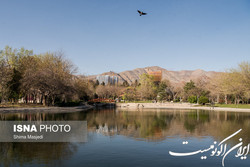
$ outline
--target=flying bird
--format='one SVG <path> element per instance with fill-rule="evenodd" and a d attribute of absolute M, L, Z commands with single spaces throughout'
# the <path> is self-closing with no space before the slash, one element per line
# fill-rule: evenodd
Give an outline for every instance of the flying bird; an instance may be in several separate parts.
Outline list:
<path fill-rule="evenodd" d="M 139 10 L 137 10 L 140 15 L 140 16 L 145 15 L 147 15 L 147 13 L 145 13 Z"/>

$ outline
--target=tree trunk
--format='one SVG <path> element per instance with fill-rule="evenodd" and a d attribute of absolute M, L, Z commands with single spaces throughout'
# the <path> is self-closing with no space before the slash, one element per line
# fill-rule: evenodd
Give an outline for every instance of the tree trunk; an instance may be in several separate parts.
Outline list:
<path fill-rule="evenodd" d="M 237 96 L 237 103 L 238 105 L 240 101 L 240 97 L 238 96 Z"/>
<path fill-rule="evenodd" d="M 43 104 L 43 95 L 40 95 L 40 104 Z"/>
<path fill-rule="evenodd" d="M 228 104 L 227 99 L 227 95 L 225 93 L 225 104 Z"/>
<path fill-rule="evenodd" d="M 34 92 L 32 96 L 33 96 L 33 103 L 34 105 L 36 101 L 36 97 Z"/>
<path fill-rule="evenodd" d="M 43 106 L 46 106 L 46 97 L 47 96 L 43 95 L 42 102 Z"/>
<path fill-rule="evenodd" d="M 218 93 L 217 98 L 217 103 L 219 103 L 219 99 L 220 97 Z"/>
<path fill-rule="evenodd" d="M 52 106 L 54 106 L 55 101 L 55 97 L 54 96 L 50 97 L 52 98 Z"/>

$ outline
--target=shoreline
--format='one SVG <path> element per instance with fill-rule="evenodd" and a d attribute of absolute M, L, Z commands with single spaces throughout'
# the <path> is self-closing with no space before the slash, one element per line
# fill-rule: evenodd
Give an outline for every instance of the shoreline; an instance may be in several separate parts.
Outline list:
<path fill-rule="evenodd" d="M 88 105 L 83 105 L 85 106 L 68 107 L 33 107 L 17 108 L 13 108 L 7 107 L 9 108 L 0 108 L 0 113 L 18 113 L 23 112 L 21 113 L 30 112 L 36 112 L 53 113 L 68 113 L 73 112 L 86 111 L 94 108 L 94 106 Z"/>
<path fill-rule="evenodd" d="M 250 112 L 250 109 L 236 108 L 217 107 L 201 107 L 203 106 L 195 107 L 194 105 L 187 103 L 151 103 L 117 103 L 116 106 L 122 109 L 200 109 L 204 110 L 219 111 L 231 111 L 246 112 Z"/>
<path fill-rule="evenodd" d="M 250 112 L 250 109 L 239 108 L 213 107 L 208 107 L 196 106 L 192 104 L 186 103 L 116 103 L 116 107 L 120 109 L 127 109 L 131 110 L 138 109 L 182 109 L 186 110 L 191 109 L 197 110 L 198 109 L 214 111 L 222 111 L 243 112 Z M 4 108 L 0 108 L 0 113 L 18 113 L 23 112 L 21 113 L 28 112 L 34 112 L 55 113 L 69 113 L 74 112 L 85 111 L 96 108 L 94 107 L 96 106 L 88 105 L 83 105 L 85 106 L 65 107 L 35 107 L 15 108 L 10 108 L 12 107 Z"/>

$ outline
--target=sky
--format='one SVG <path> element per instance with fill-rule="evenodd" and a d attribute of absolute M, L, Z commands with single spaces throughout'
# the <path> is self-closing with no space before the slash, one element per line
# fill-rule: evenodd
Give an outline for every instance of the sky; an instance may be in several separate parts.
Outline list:
<path fill-rule="evenodd" d="M 97 74 L 109 71 L 121 72 L 127 70 L 143 67 L 154 66 L 159 66 L 168 70 L 189 70 L 202 69 L 208 71 L 223 71 L 227 69 L 235 67 L 242 61 L 250 61 L 250 0 L 71 0 L 21 0 L 2 0 L 0 14 L 0 49 L 4 49 L 6 45 L 16 48 L 21 48 L 32 49 L 36 54 L 50 52 L 63 51 L 66 58 L 72 61 L 78 68 L 79 73 L 87 75 Z M 139 16 L 137 12 L 138 9 L 149 14 L 145 16 Z"/>

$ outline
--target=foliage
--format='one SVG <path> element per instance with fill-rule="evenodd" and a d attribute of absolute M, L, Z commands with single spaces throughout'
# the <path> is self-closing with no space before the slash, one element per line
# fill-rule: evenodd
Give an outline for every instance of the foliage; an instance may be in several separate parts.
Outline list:
<path fill-rule="evenodd" d="M 135 80 L 130 84 L 125 80 L 120 86 L 116 85 L 106 85 L 97 81 L 89 81 L 85 76 L 76 75 L 77 68 L 68 60 L 64 58 L 64 54 L 61 52 L 38 54 L 33 54 L 33 51 L 22 48 L 18 49 L 14 49 L 11 47 L 7 46 L 2 50 L 0 50 L 0 102 L 4 103 L 9 101 L 16 102 L 22 98 L 27 103 L 30 98 L 29 102 L 37 103 L 39 102 L 44 105 L 53 105 L 56 103 L 67 103 L 71 101 L 87 101 L 94 98 L 111 98 L 113 99 L 122 97 L 126 100 L 131 101 L 135 101 L 140 100 L 144 101 L 157 99 L 161 101 L 165 100 L 178 101 L 188 101 L 195 104 L 197 101 L 201 104 L 208 103 L 208 97 L 211 101 L 221 103 L 233 103 L 237 105 L 241 103 L 250 103 L 250 66 L 249 62 L 243 62 L 239 64 L 237 68 L 231 69 L 226 72 L 220 73 L 211 77 L 203 76 L 190 81 L 186 83 L 182 82 L 178 83 L 171 83 L 167 80 L 163 80 L 158 84 L 155 83 L 153 77 L 148 74 L 142 74 L 139 80 Z"/>
<path fill-rule="evenodd" d="M 198 100 L 198 101 L 199 104 L 203 104 L 204 106 L 204 104 L 209 102 L 209 99 L 208 98 L 204 96 L 200 96 Z"/>
<path fill-rule="evenodd" d="M 193 103 L 197 103 L 197 96 L 189 96 L 188 98 L 188 102 Z"/>
<path fill-rule="evenodd" d="M 5 49 L 0 52 L 0 87 L 1 101 L 13 100 L 17 102 L 17 100 L 23 97 L 27 101 L 27 96 L 32 97 L 34 104 L 39 97 L 43 104 L 54 104 L 56 98 L 64 101 L 75 92 L 75 88 L 73 86 L 74 81 L 73 74 L 75 73 L 76 69 L 70 61 L 63 58 L 63 53 L 59 52 L 53 53 L 48 53 L 37 55 L 33 55 L 33 50 L 27 50 L 23 48 L 19 49 L 13 49 L 6 45 Z"/>
<path fill-rule="evenodd" d="M 133 101 L 137 100 L 137 92 L 135 87 L 130 87 L 126 88 L 126 89 L 123 96 L 124 100 Z"/>
<path fill-rule="evenodd" d="M 129 86 L 129 83 L 125 80 L 122 85 L 122 86 L 127 87 Z"/>
<path fill-rule="evenodd" d="M 176 99 L 174 99 L 173 102 L 180 102 L 180 99 L 178 98 Z"/>
<path fill-rule="evenodd" d="M 138 87 L 138 91 L 139 95 L 142 100 L 148 100 L 155 99 L 156 97 L 157 92 L 157 88 L 154 82 L 154 81 L 153 77 L 147 74 L 142 74 L 140 77 L 140 86 Z"/>
<path fill-rule="evenodd" d="M 220 98 L 222 94 L 224 97 L 224 99 L 217 99 L 218 102 L 223 101 L 227 104 L 231 102 L 229 101 L 234 101 L 235 104 L 239 104 L 240 102 L 249 103 L 250 101 L 250 63 L 248 62 L 243 62 L 239 64 L 237 68 L 232 69 L 227 72 L 218 74 L 218 75 L 213 78 L 212 79 L 210 83 L 211 83 L 211 91 Z"/>
<path fill-rule="evenodd" d="M 164 80 L 160 82 L 159 85 L 157 92 L 158 92 L 158 98 L 160 101 L 165 100 L 169 99 L 167 100 L 169 100 L 173 98 L 173 91 L 171 86 L 170 81 L 166 80 Z"/>
<path fill-rule="evenodd" d="M 60 107 L 70 107 L 77 106 L 81 103 L 79 101 L 75 102 L 76 101 L 70 101 L 72 102 L 68 102 L 64 103 L 66 102 L 60 103 L 56 104 Z"/>
<path fill-rule="evenodd" d="M 184 87 L 184 88 L 185 93 L 189 93 L 188 92 L 193 90 L 194 88 L 195 90 L 195 84 L 191 79 L 189 83 L 188 81 Z"/>
<path fill-rule="evenodd" d="M 216 104 L 215 107 L 225 107 L 229 108 L 227 107 L 232 108 L 241 108 L 250 109 L 250 104 L 235 104 L 237 105 L 233 104 Z"/>
<path fill-rule="evenodd" d="M 109 85 L 103 86 L 105 85 L 99 85 L 96 89 L 96 91 L 95 89 L 97 96 L 98 94 L 98 98 L 110 98 L 114 99 L 120 96 L 122 88 L 116 85 Z"/>

